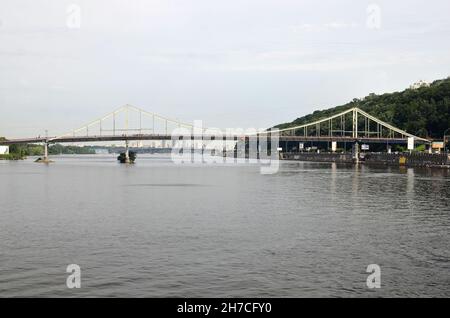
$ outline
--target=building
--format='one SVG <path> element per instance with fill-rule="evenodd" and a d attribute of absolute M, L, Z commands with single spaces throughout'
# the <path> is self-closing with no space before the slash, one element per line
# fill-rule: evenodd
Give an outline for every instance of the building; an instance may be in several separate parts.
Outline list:
<path fill-rule="evenodd" d="M 0 146 L 0 155 L 4 155 L 9 154 L 9 146 Z"/>
<path fill-rule="evenodd" d="M 144 146 L 142 139 L 141 141 L 136 141 L 135 143 L 131 143 L 130 147 L 131 146 L 132 147 L 139 148 L 143 148 Z"/>
<path fill-rule="evenodd" d="M 430 85 L 431 84 L 427 82 L 422 80 L 419 80 L 419 81 L 415 83 L 410 86 L 410 89 L 418 89 L 424 87 L 429 87 Z"/>
<path fill-rule="evenodd" d="M 95 153 L 98 154 L 109 154 L 109 153 L 108 149 L 100 148 L 95 148 Z"/>

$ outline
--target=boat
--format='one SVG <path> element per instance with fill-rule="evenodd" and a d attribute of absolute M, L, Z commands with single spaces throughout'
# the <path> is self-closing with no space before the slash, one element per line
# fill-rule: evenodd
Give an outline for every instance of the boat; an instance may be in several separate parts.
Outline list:
<path fill-rule="evenodd" d="M 129 161 L 127 162 L 126 158 L 126 154 L 124 153 L 120 153 L 120 154 L 117 158 L 117 160 L 121 163 L 134 163 L 136 159 L 136 153 L 131 151 L 129 153 Z"/>

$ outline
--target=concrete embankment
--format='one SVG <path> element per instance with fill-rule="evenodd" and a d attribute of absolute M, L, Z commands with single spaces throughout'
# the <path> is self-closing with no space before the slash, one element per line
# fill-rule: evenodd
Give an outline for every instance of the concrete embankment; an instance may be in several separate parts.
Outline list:
<path fill-rule="evenodd" d="M 420 167 L 429 167 L 450 168 L 450 155 L 448 154 L 408 153 L 400 154 L 376 153 L 362 153 L 360 156 L 359 163 L 365 164 L 403 166 Z M 353 155 L 349 153 L 345 154 L 331 153 L 281 153 L 281 159 L 286 160 L 294 160 L 303 161 L 322 162 L 352 163 L 356 162 Z"/>
<path fill-rule="evenodd" d="M 344 154 L 332 153 L 308 153 L 284 153 L 280 154 L 282 160 L 296 160 L 300 161 L 323 162 L 328 162 L 349 163 L 353 163 L 353 159 L 352 154 L 348 153 Z"/>

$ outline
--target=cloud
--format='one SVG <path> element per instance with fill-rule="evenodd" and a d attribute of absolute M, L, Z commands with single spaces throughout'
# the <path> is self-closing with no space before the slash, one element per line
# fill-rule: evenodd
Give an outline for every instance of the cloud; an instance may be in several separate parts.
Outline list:
<path fill-rule="evenodd" d="M 400 67 L 429 64 L 433 62 L 427 56 L 406 54 L 399 52 L 390 56 L 384 56 L 376 54 L 363 55 L 348 57 L 340 57 L 316 58 L 305 53 L 297 56 L 303 57 L 304 61 L 294 61 L 290 58 L 296 55 L 289 51 L 284 54 L 280 51 L 275 55 L 268 55 L 279 58 L 263 60 L 255 56 L 242 63 L 237 60 L 233 62 L 216 65 L 208 65 L 205 69 L 210 71 L 212 70 L 226 72 L 252 72 L 256 71 L 267 72 L 300 72 L 304 71 L 319 72 L 329 72 L 346 71 L 362 69 L 374 69 L 390 67 Z"/>

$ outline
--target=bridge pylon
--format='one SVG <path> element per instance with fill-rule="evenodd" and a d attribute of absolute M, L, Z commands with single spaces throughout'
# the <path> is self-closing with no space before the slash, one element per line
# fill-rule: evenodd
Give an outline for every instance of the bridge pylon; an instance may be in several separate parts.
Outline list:
<path fill-rule="evenodd" d="M 44 161 L 48 161 L 48 143 L 47 140 L 44 144 Z"/>
<path fill-rule="evenodd" d="M 125 142 L 125 163 L 128 163 L 126 164 L 130 163 L 129 147 L 129 143 L 127 139 Z"/>
<path fill-rule="evenodd" d="M 47 139 L 43 141 L 44 151 L 44 155 L 36 160 L 36 162 L 41 163 L 45 163 L 47 164 L 52 162 L 49 158 L 49 143 L 48 139 Z"/>

